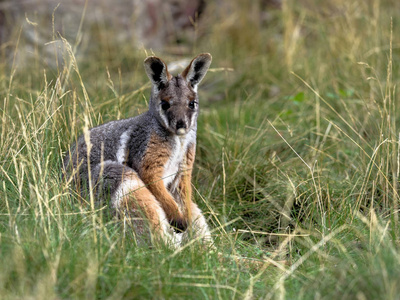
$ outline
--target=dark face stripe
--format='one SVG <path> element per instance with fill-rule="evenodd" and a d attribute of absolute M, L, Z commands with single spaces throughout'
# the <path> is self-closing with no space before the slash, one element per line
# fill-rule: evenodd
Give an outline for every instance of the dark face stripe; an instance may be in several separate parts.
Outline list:
<path fill-rule="evenodd" d="M 180 82 L 178 78 L 178 77 L 173 78 L 175 79 L 175 85 L 178 89 L 180 86 Z"/>

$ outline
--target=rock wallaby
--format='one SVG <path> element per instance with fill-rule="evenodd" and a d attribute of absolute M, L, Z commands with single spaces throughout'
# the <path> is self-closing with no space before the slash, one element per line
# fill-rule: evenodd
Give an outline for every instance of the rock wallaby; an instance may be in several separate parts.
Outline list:
<path fill-rule="evenodd" d="M 211 241 L 210 233 L 204 216 L 196 204 L 192 202 L 191 176 L 195 155 L 197 121 L 199 106 L 197 87 L 206 74 L 212 59 L 211 54 L 205 53 L 194 58 L 181 74 L 173 77 L 168 71 L 167 66 L 160 58 L 152 56 L 145 59 L 144 64 L 145 70 L 152 84 L 149 110 L 142 114 L 132 118 L 109 122 L 91 129 L 77 140 L 64 159 L 64 169 L 78 190 L 85 195 L 92 193 L 97 203 L 109 199 L 109 208 L 119 216 L 128 216 L 132 223 L 135 234 L 150 236 L 154 239 L 161 240 L 170 245 L 177 246 L 190 237 L 200 237 L 205 241 Z"/>

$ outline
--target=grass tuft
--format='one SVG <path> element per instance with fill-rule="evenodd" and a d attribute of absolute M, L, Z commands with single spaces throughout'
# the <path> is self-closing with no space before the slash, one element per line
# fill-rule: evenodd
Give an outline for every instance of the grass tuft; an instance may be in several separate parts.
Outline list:
<path fill-rule="evenodd" d="M 26 298 L 91 298 L 130 299 L 134 298 L 281 299 L 397 299 L 400 258 L 399 243 L 399 202 L 400 144 L 397 86 L 400 80 L 398 28 L 399 4 L 390 0 L 358 1 L 283 1 L 280 9 L 265 8 L 264 1 L 237 1 L 207 2 L 200 19 L 195 22 L 196 41 L 188 42 L 188 57 L 201 52 L 212 52 L 213 64 L 200 89 L 201 113 L 199 120 L 197 153 L 193 181 L 196 201 L 203 210 L 212 229 L 216 249 L 202 249 L 194 242 L 177 251 L 139 245 L 128 225 L 107 216 L 107 208 L 81 203 L 62 178 L 60 162 L 68 147 L 85 129 L 110 120 L 130 117 L 146 110 L 150 87 L 142 66 L 143 58 L 154 51 L 135 48 L 130 41 L 117 42 L 114 31 L 103 24 L 88 29 L 84 20 L 89 11 L 82 7 L 82 19 L 75 40 L 71 41 L 32 18 L 17 23 L 1 47 L 0 80 L 0 256 L 3 263 L 0 272 L 0 296 L 5 299 Z M 35 44 L 31 63 L 22 63 L 29 44 L 25 34 L 29 26 L 48 32 L 52 39 L 46 45 L 54 48 L 55 60 L 51 65 L 42 56 L 40 43 Z M 181 60 L 180 55 L 153 50 L 167 61 Z M 88 47 L 89 36 L 98 37 L 95 47 Z"/>

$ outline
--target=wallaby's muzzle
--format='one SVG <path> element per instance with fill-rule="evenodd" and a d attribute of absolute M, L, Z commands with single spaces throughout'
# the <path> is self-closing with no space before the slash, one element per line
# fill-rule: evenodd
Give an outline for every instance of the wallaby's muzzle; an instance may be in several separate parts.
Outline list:
<path fill-rule="evenodd" d="M 186 134 L 187 125 L 186 124 L 183 120 L 179 120 L 176 124 L 176 131 L 177 135 L 182 135 Z"/>

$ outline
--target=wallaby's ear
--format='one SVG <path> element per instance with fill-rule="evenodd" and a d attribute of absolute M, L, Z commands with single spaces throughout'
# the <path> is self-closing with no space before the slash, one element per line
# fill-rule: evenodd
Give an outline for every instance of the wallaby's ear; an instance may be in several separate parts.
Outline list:
<path fill-rule="evenodd" d="M 146 70 L 147 75 L 151 81 L 157 88 L 159 90 L 165 87 L 170 79 L 171 79 L 171 76 L 168 71 L 166 65 L 160 58 L 153 56 L 149 57 L 147 57 L 144 62 L 145 72 Z"/>
<path fill-rule="evenodd" d="M 182 73 L 182 77 L 187 80 L 186 81 L 190 83 L 193 88 L 196 88 L 197 86 L 205 76 L 210 65 L 212 60 L 212 56 L 208 53 L 203 53 L 194 58 L 184 71 Z"/>

